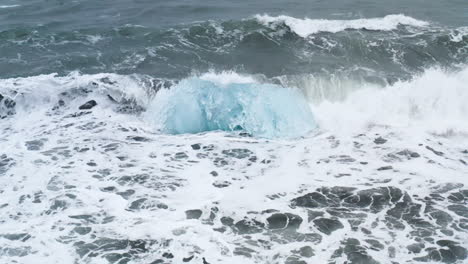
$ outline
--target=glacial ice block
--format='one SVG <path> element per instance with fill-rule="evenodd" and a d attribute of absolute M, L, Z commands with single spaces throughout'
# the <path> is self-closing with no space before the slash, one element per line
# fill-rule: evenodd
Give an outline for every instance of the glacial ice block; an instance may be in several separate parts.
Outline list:
<path fill-rule="evenodd" d="M 248 83 L 223 83 L 195 78 L 189 78 L 183 80 L 170 89 L 160 90 L 148 109 L 148 114 L 150 118 L 162 132 L 172 134 L 197 133 L 216 130 L 229 131 L 244 131 L 256 137 L 273 138 L 288 138 L 301 136 L 313 130 L 316 126 L 310 107 L 302 95 L 297 89 L 287 88 L 272 84 Z"/>

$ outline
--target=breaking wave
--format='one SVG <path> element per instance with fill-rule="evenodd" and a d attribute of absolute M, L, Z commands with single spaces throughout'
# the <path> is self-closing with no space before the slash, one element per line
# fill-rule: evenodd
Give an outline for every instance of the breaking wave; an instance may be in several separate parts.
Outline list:
<path fill-rule="evenodd" d="M 23 78 L 4 79 L 0 81 L 0 117 L 27 118 L 29 112 L 42 112 L 46 115 L 56 112 L 73 114 L 81 104 L 92 99 L 98 101 L 98 108 L 110 108 L 119 113 L 136 114 L 161 132 L 171 134 L 197 133 L 209 131 L 241 131 L 257 137 L 274 138 L 287 138 L 303 136 L 317 129 L 331 131 L 335 133 L 353 133 L 374 126 L 388 126 L 437 133 L 468 133 L 468 88 L 468 67 L 452 73 L 435 67 L 409 80 L 390 83 L 351 79 L 343 77 L 326 77 L 313 75 L 295 76 L 283 76 L 280 80 L 227 72 L 216 73 L 212 72 L 175 81 L 166 81 L 142 75 L 129 75 L 107 74 L 84 75 L 76 73 L 61 77 L 54 74 Z"/>
<path fill-rule="evenodd" d="M 416 27 L 420 27 L 429 26 L 428 22 L 423 21 L 400 14 L 395 14 L 379 18 L 346 20 L 309 19 L 309 18 L 300 19 L 283 15 L 278 16 L 260 15 L 255 16 L 259 22 L 267 26 L 275 27 L 279 24 L 284 24 L 301 37 L 306 37 L 312 34 L 320 32 L 329 32 L 334 33 L 348 29 L 362 29 L 384 31 L 396 30 L 399 25 L 404 25 Z"/>
<path fill-rule="evenodd" d="M 340 94 L 334 95 L 328 94 L 326 99 L 319 91 L 324 87 L 314 82 L 303 88 L 309 93 L 309 100 L 317 102 L 314 108 L 314 113 L 320 126 L 332 131 L 349 133 L 366 127 L 379 125 L 415 129 L 437 133 L 449 133 L 453 132 L 468 133 L 468 90 L 466 84 L 468 80 L 468 67 L 458 72 L 449 72 L 439 69 L 430 69 L 408 81 L 399 81 L 390 85 L 383 86 L 374 84 L 362 83 L 357 88 L 353 82 L 345 82 L 342 88 L 335 90 Z M 327 98 L 333 98 L 345 97 L 341 100 L 335 101 Z"/>

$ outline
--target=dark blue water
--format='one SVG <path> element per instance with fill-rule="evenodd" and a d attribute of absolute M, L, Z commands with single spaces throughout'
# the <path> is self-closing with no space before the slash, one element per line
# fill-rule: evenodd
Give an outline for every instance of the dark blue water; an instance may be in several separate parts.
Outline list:
<path fill-rule="evenodd" d="M 1 2 L 0 15 L 0 77 L 5 78 L 52 73 L 67 74 L 72 71 L 87 73 L 112 72 L 123 74 L 147 74 L 156 77 L 178 79 L 195 72 L 204 72 L 208 70 L 233 70 L 253 74 L 263 74 L 269 77 L 322 72 L 342 72 L 352 67 L 373 68 L 379 71 L 378 76 L 391 80 L 410 77 L 412 73 L 434 66 L 452 67 L 467 60 L 467 46 L 466 30 L 462 33 L 461 41 L 453 42 L 450 37 L 466 25 L 468 18 L 468 8 L 465 1 L 393 1 L 384 4 L 379 1 L 256 1 L 115 1 L 20 1 L 9 0 Z M 371 31 L 363 29 L 351 29 L 333 33 L 321 32 L 305 38 L 299 36 L 285 24 L 286 33 L 276 34 L 277 30 L 260 23 L 253 17 L 257 14 L 280 15 L 303 19 L 349 20 L 363 18 L 381 18 L 391 14 L 400 14 L 430 23 L 429 27 L 416 30 L 404 25 L 389 31 Z M 331 50 L 324 46 L 325 42 L 338 43 Z M 401 60 L 395 61 L 395 54 L 399 54 Z"/>

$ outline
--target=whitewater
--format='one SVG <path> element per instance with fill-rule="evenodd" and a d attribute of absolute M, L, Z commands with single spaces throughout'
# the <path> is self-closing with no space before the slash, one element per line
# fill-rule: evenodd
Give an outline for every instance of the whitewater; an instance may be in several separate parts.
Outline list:
<path fill-rule="evenodd" d="M 16 115 L 1 123 L 3 152 L 2 157 L 2 210 L 10 217 L 2 219 L 3 251 L 9 261 L 49 263 L 73 262 L 77 253 L 94 264 L 99 262 L 88 253 L 92 249 L 104 259 L 120 258 L 119 252 L 135 243 L 152 249 L 138 257 L 142 263 L 166 252 L 182 257 L 194 256 L 224 263 L 246 262 L 244 255 L 256 256 L 248 262 L 275 262 L 274 257 L 295 258 L 289 251 L 314 245 L 309 261 L 332 260 L 342 246 L 338 234 L 348 240 L 358 239 L 378 248 L 367 252 L 365 256 L 385 263 L 390 255 L 397 259 L 408 259 L 407 248 L 415 244 L 421 247 L 449 239 L 463 256 L 467 238 L 451 222 L 463 225 L 464 210 L 454 201 L 435 197 L 466 195 L 466 190 L 459 189 L 466 181 L 467 91 L 468 69 L 453 74 L 432 68 L 411 81 L 399 82 L 387 87 L 369 87 L 350 92 L 343 101 L 309 100 L 311 117 L 302 117 L 299 109 L 305 97 L 299 97 L 297 91 L 310 91 L 315 87 L 279 88 L 259 83 L 252 77 L 232 73 L 208 74 L 183 80 L 171 89 L 156 93 L 150 100 L 139 78 L 112 74 L 56 76 L 52 75 L 2 80 L 2 94 L 15 93 L 10 97 L 16 101 Z M 169 111 L 167 119 L 190 127 L 194 111 L 185 107 L 185 101 L 220 113 L 204 120 L 211 129 L 222 130 L 216 118 L 222 116 L 223 122 L 240 117 L 218 106 L 220 102 L 204 99 L 235 100 L 222 105 L 242 105 L 247 112 L 243 117 L 247 128 L 250 121 L 260 126 L 279 116 L 286 122 L 307 122 L 302 139 L 263 139 L 217 131 L 199 134 L 187 134 L 191 127 L 171 136 L 156 129 L 167 124 L 170 133 L 173 125 L 165 122 L 156 124 L 161 110 L 184 106 L 181 110 Z M 371 214 L 368 208 L 357 205 L 359 213 L 324 207 L 311 205 L 291 206 L 291 202 L 311 190 L 343 186 L 350 195 L 362 191 L 379 197 L 377 213 Z M 426 207 L 416 214 L 424 224 L 403 221 L 399 232 L 394 234 L 394 224 L 384 212 L 399 207 Z M 310 216 L 311 212 L 327 218 L 337 230 L 332 236 L 318 233 L 321 227 Z M 146 110 L 136 118 L 118 109 L 127 100 Z M 92 98 L 98 101 L 98 107 L 92 111 L 77 111 L 79 105 Z M 390 185 L 403 197 L 393 201 L 384 199 Z M 264 224 L 273 215 L 279 214 L 278 231 Z M 431 239 L 419 241 L 414 232 L 431 232 Z M 232 96 L 240 90 L 254 100 L 243 105 L 243 96 Z M 200 83 L 201 99 L 187 91 Z M 265 89 L 267 99 L 258 100 L 254 89 Z M 247 242 L 270 238 L 269 246 Z M 269 98 L 281 98 L 281 106 L 273 107 Z M 258 111 L 250 108 L 263 103 L 267 111 Z M 5 180 L 14 175 L 22 175 L 15 183 Z M 197 217 L 186 217 L 187 210 L 195 210 Z M 447 205 L 456 208 L 443 213 L 439 210 Z M 285 124 L 274 132 L 281 133 L 290 126 Z M 53 110 L 58 100 L 64 100 L 64 105 Z M 283 223 L 282 214 L 295 219 Z M 72 138 L 76 145 L 70 148 L 67 138 Z M 342 220 L 356 218 L 359 224 Z M 61 253 L 48 254 L 50 247 Z M 232 227 L 222 219 L 232 219 Z M 419 258 L 425 258 L 426 252 L 421 250 Z M 287 244 L 288 236 L 295 237 Z M 367 244 L 354 246 L 366 248 Z M 31 87 L 43 87 L 42 91 Z"/>
<path fill-rule="evenodd" d="M 25 60 L 40 42 L 47 59 L 69 48 L 90 51 L 75 61 L 74 53 L 43 70 L 35 59 L 29 64 L 34 74 L 15 76 L 6 66 L 0 82 L 0 263 L 116 263 L 120 264 L 195 263 L 285 263 L 289 264 L 330 263 L 394 264 L 399 263 L 465 263 L 468 258 L 468 101 L 467 32 L 465 27 L 446 28 L 441 25 L 401 14 L 348 19 L 315 19 L 282 15 L 258 14 L 233 21 L 208 21 L 176 26 L 168 30 L 153 30 L 145 26 L 127 25 L 121 28 L 96 32 L 90 29 L 50 35 L 41 29 L 27 33 L 0 32 L 0 51 L 26 46 L 28 51 L 10 60 L 12 69 L 22 73 Z M 128 44 L 135 45 L 130 55 L 119 57 L 106 45 L 122 39 L 121 53 Z M 3 9 L 14 9 L 17 5 L 4 5 Z M 260 57 L 249 60 L 257 52 Z"/>

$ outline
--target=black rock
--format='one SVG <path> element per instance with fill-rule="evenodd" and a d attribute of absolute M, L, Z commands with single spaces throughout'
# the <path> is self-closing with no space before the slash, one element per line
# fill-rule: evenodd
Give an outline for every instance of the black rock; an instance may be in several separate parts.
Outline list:
<path fill-rule="evenodd" d="M 381 137 L 379 137 L 375 139 L 374 142 L 376 144 L 383 144 L 387 142 L 387 140 Z"/>
<path fill-rule="evenodd" d="M 356 189 L 357 188 L 350 187 L 334 186 L 336 187 L 328 188 L 320 188 L 321 192 L 330 196 L 336 196 L 340 199 L 343 199 L 352 195 L 353 195 Z"/>
<path fill-rule="evenodd" d="M 214 159 L 213 162 L 217 167 L 221 167 L 225 166 L 229 164 L 228 161 L 225 160 L 225 159 L 218 157 Z"/>
<path fill-rule="evenodd" d="M 293 255 L 288 257 L 287 257 L 284 263 L 285 264 L 307 264 L 307 262 L 303 260 L 302 260 L 298 257 Z"/>
<path fill-rule="evenodd" d="M 320 218 L 313 220 L 313 222 L 316 226 L 318 230 L 325 234 L 329 235 L 333 232 L 339 229 L 344 228 L 343 224 L 338 220 L 336 219 L 323 218 Z"/>
<path fill-rule="evenodd" d="M 82 227 L 78 226 L 74 228 L 73 231 L 81 235 L 85 235 L 89 233 L 90 231 L 91 233 L 91 227 Z"/>
<path fill-rule="evenodd" d="M 248 160 L 252 162 L 255 162 L 259 159 L 255 156 L 253 156 L 248 159 Z"/>
<path fill-rule="evenodd" d="M 420 253 L 425 246 L 424 243 L 415 243 L 408 245 L 407 248 L 409 252 L 416 254 Z"/>
<path fill-rule="evenodd" d="M 382 244 L 378 241 L 374 239 L 366 239 L 365 242 L 366 242 L 373 247 L 370 249 L 376 250 L 378 251 L 383 249 L 385 248 L 383 244 Z"/>
<path fill-rule="evenodd" d="M 350 196 L 344 199 L 343 204 L 347 207 L 357 207 L 364 208 L 368 207 L 374 212 L 378 212 L 390 204 L 398 202 L 399 200 L 404 194 L 400 189 L 393 187 L 382 187 L 378 188 L 375 188 L 363 190 L 358 191 L 356 195 Z"/>
<path fill-rule="evenodd" d="M 118 103 L 118 101 L 112 97 L 112 96 L 108 94 L 107 96 L 109 100 L 113 102 L 114 103 Z"/>
<path fill-rule="evenodd" d="M 252 155 L 253 153 L 253 152 L 247 149 L 229 149 L 227 150 L 223 150 L 222 152 L 224 155 L 238 159 L 243 159 L 248 157 Z"/>
<path fill-rule="evenodd" d="M 385 166 L 381 167 L 377 169 L 378 171 L 389 170 L 393 169 L 393 167 L 391 166 Z"/>
<path fill-rule="evenodd" d="M 318 192 L 312 192 L 300 197 L 296 198 L 292 200 L 292 205 L 295 206 L 311 208 L 320 208 L 328 206 L 328 201 L 327 197 L 322 194 Z"/>
<path fill-rule="evenodd" d="M 286 228 L 288 221 L 288 217 L 284 214 L 274 214 L 267 218 L 268 226 L 271 229 L 281 229 Z"/>
<path fill-rule="evenodd" d="M 308 222 L 310 222 L 314 219 L 318 217 L 320 217 L 324 215 L 324 212 L 320 211 L 315 211 L 309 210 L 308 213 Z"/>
<path fill-rule="evenodd" d="M 238 221 L 235 225 L 236 228 L 239 234 L 252 234 L 261 232 L 264 227 L 264 224 L 255 220 L 251 220 L 243 219 L 245 220 Z"/>
<path fill-rule="evenodd" d="M 176 154 L 175 152 L 174 158 L 180 160 L 180 159 L 184 159 L 188 158 L 188 155 L 184 152 L 177 152 Z"/>
<path fill-rule="evenodd" d="M 446 226 L 450 224 L 452 222 L 453 218 L 449 214 L 445 212 L 440 210 L 434 209 L 430 214 L 431 217 L 435 219 L 437 224 L 441 226 Z"/>
<path fill-rule="evenodd" d="M 227 231 L 226 227 L 220 227 L 218 228 L 213 228 L 213 230 L 218 232 L 223 233 Z"/>
<path fill-rule="evenodd" d="M 62 200 L 55 200 L 51 206 L 50 207 L 50 211 L 56 211 L 63 210 L 67 208 L 67 202 Z"/>
<path fill-rule="evenodd" d="M 148 142 L 152 140 L 150 139 L 145 137 L 139 136 L 128 136 L 127 139 L 129 140 L 133 140 L 139 142 Z"/>
<path fill-rule="evenodd" d="M 447 249 L 440 249 L 440 252 L 442 256 L 444 262 L 449 263 L 456 261 L 457 259 L 461 260 L 465 260 L 468 256 L 468 250 L 465 248 L 461 246 L 456 242 L 448 240 L 438 240 L 437 244 L 442 247 L 449 248 Z"/>
<path fill-rule="evenodd" d="M 110 186 L 106 187 L 100 188 L 101 191 L 106 192 L 113 192 L 117 190 L 118 189 L 114 186 Z"/>
<path fill-rule="evenodd" d="M 203 264 L 210 264 L 209 261 L 208 263 L 204 257 L 201 259 L 203 260 Z"/>
<path fill-rule="evenodd" d="M 228 217 L 221 217 L 220 221 L 221 221 L 222 224 L 228 226 L 232 226 L 234 224 L 234 220 L 232 218 Z"/>
<path fill-rule="evenodd" d="M 32 236 L 27 233 L 14 233 L 12 234 L 0 234 L 0 237 L 13 241 L 19 240 L 23 242 L 27 241 Z"/>
<path fill-rule="evenodd" d="M 4 102 L 2 103 L 4 104 L 0 104 L 0 118 L 2 119 L 7 117 L 8 116 L 13 115 L 16 113 L 15 109 L 16 103 L 15 101 L 7 97 L 6 98 L 1 95 L 0 93 L 0 103 Z"/>
<path fill-rule="evenodd" d="M 283 214 L 281 213 L 276 213 L 267 218 L 268 226 L 271 229 L 298 229 L 303 220 L 300 216 L 288 213 Z"/>
<path fill-rule="evenodd" d="M 33 140 L 31 141 L 26 141 L 25 144 L 28 150 L 36 151 L 39 150 L 43 147 L 44 143 L 42 140 Z"/>
<path fill-rule="evenodd" d="M 451 193 L 447 198 L 448 198 L 450 202 L 455 203 L 463 203 L 465 199 L 465 198 L 462 192 L 453 192 L 455 193 Z"/>
<path fill-rule="evenodd" d="M 213 184 L 213 186 L 219 188 L 223 188 L 227 187 L 231 185 L 231 183 L 227 181 L 215 181 Z"/>
<path fill-rule="evenodd" d="M 190 262 L 194 257 L 194 255 L 191 256 L 186 258 L 183 258 L 183 262 Z"/>
<path fill-rule="evenodd" d="M 443 156 L 444 154 L 443 152 L 439 151 L 436 150 L 428 146 L 426 146 L 426 149 L 430 150 L 432 152 L 436 155 L 439 156 Z"/>
<path fill-rule="evenodd" d="M 466 205 L 459 204 L 455 204 L 457 205 L 449 205 L 447 208 L 451 211 L 455 213 L 460 216 L 467 218 L 468 218 L 468 207 L 464 206 Z"/>
<path fill-rule="evenodd" d="M 446 183 L 438 185 L 432 188 L 433 190 L 434 188 L 435 193 L 444 193 L 457 189 L 462 188 L 464 185 L 460 183 L 456 183 L 450 182 L 451 183 Z"/>
<path fill-rule="evenodd" d="M 90 114 L 91 113 L 93 112 L 91 111 L 82 111 L 84 112 L 79 112 L 70 114 L 65 116 L 65 118 L 74 118 L 79 117 Z"/>
<path fill-rule="evenodd" d="M 234 250 L 233 254 L 235 255 L 242 256 L 250 258 L 252 257 L 252 253 L 255 253 L 255 251 L 249 248 L 245 247 L 236 247 Z"/>
<path fill-rule="evenodd" d="M 79 110 L 87 110 L 91 109 L 97 105 L 97 102 L 95 100 L 91 100 L 87 102 L 79 107 Z"/>
<path fill-rule="evenodd" d="M 131 189 L 128 189 L 128 190 L 120 192 L 117 192 L 117 194 L 121 196 L 125 199 L 128 199 L 131 195 L 135 194 L 135 191 Z"/>
<path fill-rule="evenodd" d="M 130 204 L 129 209 L 134 210 L 142 209 L 145 208 L 145 203 L 147 200 L 147 198 L 141 198 L 139 199 L 138 199 L 134 201 Z"/>
<path fill-rule="evenodd" d="M 174 256 L 172 253 L 166 252 L 165 254 L 164 252 L 162 256 L 165 258 L 171 259 L 175 257 Z"/>
<path fill-rule="evenodd" d="M 76 251 L 80 257 L 86 256 L 95 256 L 111 251 L 119 251 L 122 253 L 108 253 L 104 255 L 109 257 L 108 260 L 112 263 L 116 263 L 115 260 L 123 257 L 130 258 L 135 257 L 139 254 L 147 252 L 152 244 L 156 241 L 135 240 L 104 238 L 100 238 L 98 239 L 87 243 L 83 241 L 79 241 L 75 243 Z M 128 263 L 121 260 L 119 263 Z"/>
<path fill-rule="evenodd" d="M 299 254 L 304 257 L 309 258 L 313 256 L 314 256 L 314 252 L 312 248 L 309 246 L 305 246 L 299 249 Z"/>
<path fill-rule="evenodd" d="M 158 203 L 156 206 L 157 208 L 162 209 L 168 209 L 168 206 L 166 204 L 162 203 Z"/>
<path fill-rule="evenodd" d="M 244 137 L 252 137 L 252 135 L 250 133 L 246 132 L 241 132 L 240 131 L 239 136 Z"/>
<path fill-rule="evenodd" d="M 4 103 L 5 107 L 10 109 L 15 107 L 16 106 L 16 102 L 11 99 L 8 99 L 8 98 L 4 100 Z"/>
<path fill-rule="evenodd" d="M 191 147 L 193 150 L 199 150 L 201 148 L 200 144 L 192 144 Z"/>
<path fill-rule="evenodd" d="M 362 246 L 360 244 L 359 240 L 351 238 L 349 238 L 342 242 L 343 246 L 342 251 L 339 255 L 343 254 L 343 252 L 346 256 L 348 260 L 346 263 L 355 264 L 378 264 L 380 263 L 376 261 L 370 256 L 366 253 L 366 249 Z M 335 252 L 335 254 L 339 252 Z"/>
<path fill-rule="evenodd" d="M 60 108 L 61 107 L 65 106 L 65 101 L 64 101 L 61 99 L 59 99 L 57 103 L 52 109 L 52 110 L 56 110 Z"/>
<path fill-rule="evenodd" d="M 419 156 L 421 155 L 416 152 L 406 149 L 396 153 L 397 154 L 402 156 L 406 156 L 408 158 L 416 158 L 421 157 Z"/>
<path fill-rule="evenodd" d="M 185 211 L 186 217 L 188 219 L 199 219 L 201 217 L 202 213 L 202 211 L 198 209 L 193 209 L 195 210 L 189 210 Z"/>
<path fill-rule="evenodd" d="M 414 258 L 414 260 L 427 262 L 430 261 L 440 261 L 446 263 L 458 263 L 457 260 L 466 260 L 467 256 L 467 251 L 464 247 L 458 246 L 455 242 L 447 240 L 440 240 L 436 243 L 444 248 L 438 250 L 433 247 L 425 249 L 429 253 L 423 257 Z"/>

